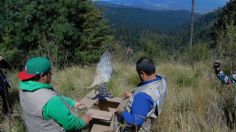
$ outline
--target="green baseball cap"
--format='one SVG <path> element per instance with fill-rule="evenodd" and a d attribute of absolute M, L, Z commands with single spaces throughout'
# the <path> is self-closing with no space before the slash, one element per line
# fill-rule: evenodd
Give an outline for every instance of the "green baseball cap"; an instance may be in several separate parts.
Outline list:
<path fill-rule="evenodd" d="M 36 75 L 41 74 L 47 72 L 49 72 L 51 69 L 51 64 L 49 60 L 45 57 L 34 57 L 27 61 L 25 67 L 24 71 L 23 71 L 18 74 L 18 78 L 22 80 L 27 80 L 32 78 Z"/>

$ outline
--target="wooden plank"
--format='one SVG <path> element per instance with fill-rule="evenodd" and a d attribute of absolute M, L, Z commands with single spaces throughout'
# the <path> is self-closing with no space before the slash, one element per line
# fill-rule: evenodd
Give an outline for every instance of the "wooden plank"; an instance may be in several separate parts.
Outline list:
<path fill-rule="evenodd" d="M 96 124 L 93 124 L 93 126 L 91 130 L 89 131 L 92 132 L 113 132 L 113 129 L 109 126 L 100 125 Z"/>
<path fill-rule="evenodd" d="M 122 98 L 116 97 L 112 97 L 114 98 L 106 98 L 107 101 L 120 103 L 121 101 L 122 103 Z"/>
<path fill-rule="evenodd" d="M 89 108 L 93 106 L 98 100 L 98 99 L 84 98 L 80 100 L 80 104 L 81 103 L 85 105 L 78 107 L 81 109 L 85 107 L 88 107 Z"/>
<path fill-rule="evenodd" d="M 110 121 L 113 115 L 113 113 L 112 112 L 100 111 L 102 110 L 89 109 L 87 113 L 87 114 L 91 114 L 91 117 L 96 119 L 100 119 L 108 121 Z"/>
<path fill-rule="evenodd" d="M 81 103 L 85 105 L 79 107 L 79 109 L 81 109 L 85 107 L 88 107 L 89 108 L 93 106 L 95 102 L 96 103 L 98 100 L 98 98 L 95 98 L 96 94 L 95 95 L 95 90 L 91 90 L 85 97 L 80 100 L 80 104 Z"/>
<path fill-rule="evenodd" d="M 109 110 L 109 112 L 115 113 L 117 110 L 118 109 L 112 108 L 108 108 Z"/>

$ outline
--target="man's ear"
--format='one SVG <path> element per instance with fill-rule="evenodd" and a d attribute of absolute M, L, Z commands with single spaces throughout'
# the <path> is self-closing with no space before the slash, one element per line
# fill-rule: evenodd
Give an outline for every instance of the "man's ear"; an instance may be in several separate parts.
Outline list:
<path fill-rule="evenodd" d="M 143 71 L 141 71 L 141 74 L 144 75 L 146 73 Z"/>
<path fill-rule="evenodd" d="M 142 71 L 141 70 L 140 76 L 143 80 L 145 73 Z"/>
<path fill-rule="evenodd" d="M 40 78 L 40 80 L 46 80 L 46 75 L 41 75 Z"/>

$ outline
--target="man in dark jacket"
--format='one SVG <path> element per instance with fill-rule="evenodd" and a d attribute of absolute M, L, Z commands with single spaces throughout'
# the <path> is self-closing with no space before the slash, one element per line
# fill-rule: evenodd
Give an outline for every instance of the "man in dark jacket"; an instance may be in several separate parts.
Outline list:
<path fill-rule="evenodd" d="M 231 75 L 226 75 L 223 70 L 222 70 L 220 66 L 221 66 L 221 62 L 217 60 L 215 62 L 214 60 L 213 67 L 215 71 L 215 73 L 218 79 L 224 84 L 229 84 L 236 83 L 236 73 L 230 74 Z"/>
<path fill-rule="evenodd" d="M 129 98 L 129 102 L 128 105 L 123 109 L 125 110 L 119 109 L 117 112 L 117 116 L 119 121 L 122 122 L 127 125 L 135 126 L 135 129 L 141 132 L 149 132 L 153 124 L 153 120 L 160 114 L 162 110 L 165 97 L 167 94 L 167 83 L 164 77 L 155 73 L 156 69 L 154 63 L 151 58 L 145 57 L 143 57 L 138 60 L 136 64 L 136 69 L 138 74 L 141 81 L 138 85 L 134 92 L 126 92 L 125 95 L 126 98 Z"/>
<path fill-rule="evenodd" d="M 235 105 L 236 101 L 235 93 L 235 89 L 234 88 L 232 89 L 225 89 L 226 94 L 223 94 L 223 105 L 222 103 L 223 108 L 222 108 L 225 114 L 226 119 L 227 123 L 227 125 L 231 128 L 235 128 L 236 126 L 235 122 L 236 120 L 235 113 L 236 109 Z M 215 73 L 217 77 L 222 83 L 222 84 L 226 85 L 235 84 L 236 82 L 236 73 L 226 75 L 223 70 L 221 68 L 221 62 L 217 60 L 213 62 L 213 67 L 215 71 Z"/>
<path fill-rule="evenodd" d="M 0 95 L 2 99 L 2 113 L 6 116 L 10 116 L 11 112 L 12 114 L 11 109 L 9 103 L 9 93 L 8 88 L 10 88 L 10 85 L 6 75 L 5 74 L 2 70 L 3 69 L 10 69 L 10 66 L 5 59 L 1 56 L 0 57 Z"/>

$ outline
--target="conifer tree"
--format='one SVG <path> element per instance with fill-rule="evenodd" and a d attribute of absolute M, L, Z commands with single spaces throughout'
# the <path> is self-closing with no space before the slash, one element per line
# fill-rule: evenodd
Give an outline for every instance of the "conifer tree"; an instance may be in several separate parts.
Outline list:
<path fill-rule="evenodd" d="M 109 28 L 106 23 L 106 21 L 102 18 L 101 11 L 95 8 L 91 1 L 87 0 L 16 0 L 5 0 L 0 10 L 3 10 L 3 15 L 5 16 L 4 21 L 0 21 L 0 29 L 2 32 L 0 42 L 7 50 L 16 49 L 19 51 L 12 51 L 12 54 L 16 54 L 20 60 L 25 59 L 32 56 L 41 55 L 50 57 L 55 63 L 62 65 L 76 63 L 92 63 L 98 60 L 98 58 L 110 43 L 112 37 Z M 5 51 L 1 49 L 0 52 L 3 54 L 10 54 Z M 13 55 L 12 60 L 15 59 Z"/>
<path fill-rule="evenodd" d="M 236 70 L 236 68 L 233 68 L 236 66 L 236 62 L 234 61 L 236 56 L 235 54 L 236 50 L 236 7 L 236 0 L 230 0 L 228 4 L 220 11 L 218 20 L 215 24 L 213 28 L 214 29 L 213 38 L 214 42 L 213 46 L 217 49 L 217 55 L 219 59 L 223 60 L 226 66 L 229 70 L 230 71 Z"/>

